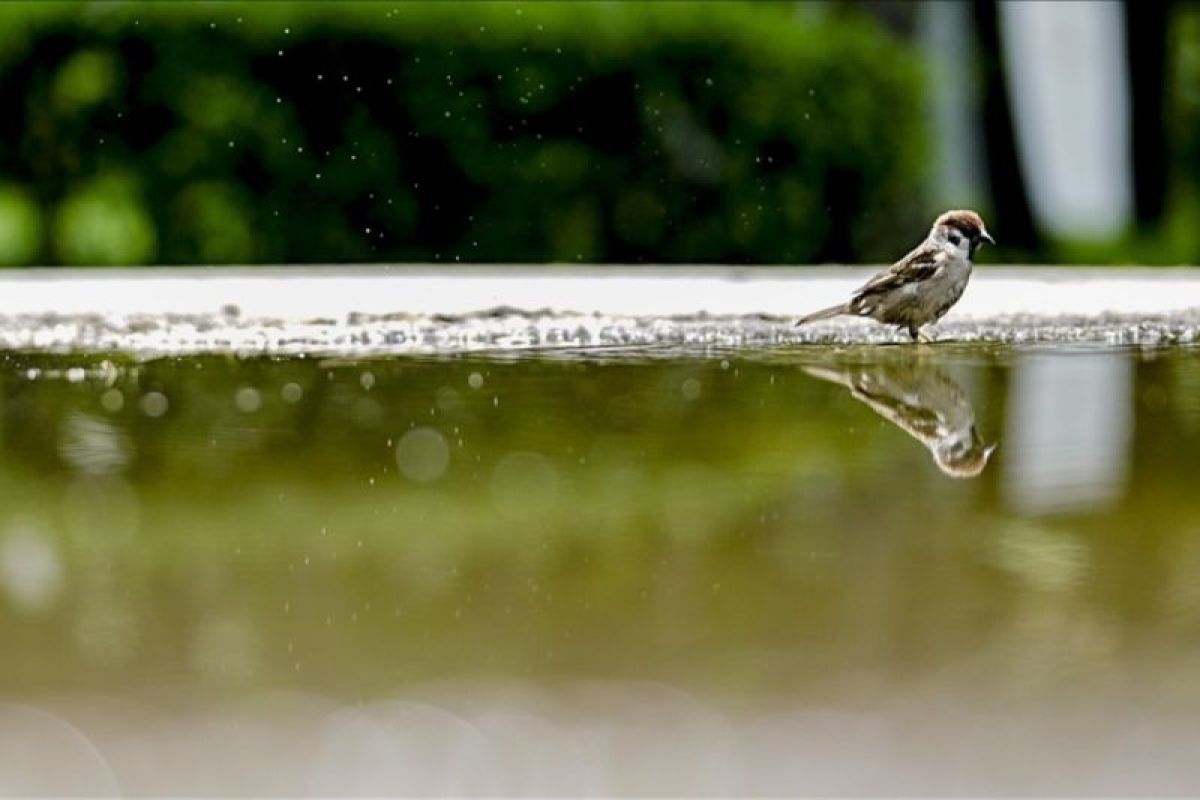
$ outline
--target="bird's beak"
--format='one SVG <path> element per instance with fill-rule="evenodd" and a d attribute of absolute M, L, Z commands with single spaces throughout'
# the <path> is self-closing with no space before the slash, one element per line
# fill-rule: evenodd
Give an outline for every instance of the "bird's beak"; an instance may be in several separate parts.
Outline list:
<path fill-rule="evenodd" d="M 993 245 L 995 245 L 995 241 L 987 231 L 983 229 L 980 234 L 980 239 L 984 240 Z"/>

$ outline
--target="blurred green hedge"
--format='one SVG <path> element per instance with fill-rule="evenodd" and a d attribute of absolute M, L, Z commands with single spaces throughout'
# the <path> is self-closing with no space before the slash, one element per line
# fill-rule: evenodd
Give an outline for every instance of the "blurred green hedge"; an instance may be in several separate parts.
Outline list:
<path fill-rule="evenodd" d="M 864 20 L 831 18 L 790 4 L 684 3 L 15 3 L 0 10 L 0 262 L 11 264 L 245 263 L 380 261 L 415 262 L 793 262 L 870 259 L 893 256 L 894 241 L 878 242 L 874 231 L 918 220 L 925 133 L 921 116 L 921 75 L 916 55 Z"/>

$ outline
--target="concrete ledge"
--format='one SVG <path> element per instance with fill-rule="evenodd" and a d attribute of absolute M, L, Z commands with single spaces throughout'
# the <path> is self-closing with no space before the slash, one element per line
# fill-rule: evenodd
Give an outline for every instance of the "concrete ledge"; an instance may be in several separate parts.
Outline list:
<path fill-rule="evenodd" d="M 352 354 L 595 347 L 657 344 L 751 346 L 797 343 L 870 343 L 902 340 L 892 329 L 857 319 L 841 319 L 797 329 L 789 323 L 801 313 L 846 299 L 876 268 L 571 267 L 297 266 L 293 267 L 102 270 L 33 270 L 0 274 L 0 345 L 9 349 L 123 351 L 152 355 L 213 351 Z M 1050 341 L 1153 344 L 1192 343 L 1200 337 L 1200 269 L 981 267 L 959 305 L 939 325 L 940 337 L 964 341 L 1037 342 Z"/>

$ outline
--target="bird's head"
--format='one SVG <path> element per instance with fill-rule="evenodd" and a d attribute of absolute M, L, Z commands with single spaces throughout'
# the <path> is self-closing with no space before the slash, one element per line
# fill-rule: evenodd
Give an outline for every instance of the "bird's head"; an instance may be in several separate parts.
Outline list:
<path fill-rule="evenodd" d="M 937 467 L 946 475 L 955 478 L 972 478 L 978 476 L 987 465 L 991 455 L 996 448 L 997 442 L 983 447 L 972 425 L 971 434 L 972 443 L 956 442 L 953 446 L 930 449 Z"/>
<path fill-rule="evenodd" d="M 942 213 L 935 221 L 930 233 L 931 238 L 951 248 L 961 250 L 969 257 L 973 257 L 980 244 L 985 241 L 991 244 L 995 244 L 979 214 L 969 210 L 953 210 Z"/>

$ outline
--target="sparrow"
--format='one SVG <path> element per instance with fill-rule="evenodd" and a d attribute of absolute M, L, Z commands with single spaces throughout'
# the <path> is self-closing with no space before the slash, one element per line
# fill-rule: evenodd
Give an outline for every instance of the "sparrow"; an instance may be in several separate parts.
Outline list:
<path fill-rule="evenodd" d="M 985 445 L 976 428 L 975 412 L 964 390 L 943 370 L 934 365 L 898 362 L 860 365 L 803 366 L 804 371 L 817 378 L 845 386 L 853 397 L 921 443 L 929 452 L 941 473 L 954 478 L 970 478 L 980 475 L 997 444 Z"/>
<path fill-rule="evenodd" d="M 951 210 L 942 214 L 936 219 L 925 240 L 895 264 L 877 274 L 855 291 L 848 302 L 817 311 L 800 319 L 795 325 L 802 325 L 843 315 L 855 315 L 906 328 L 913 341 L 932 339 L 921 332 L 921 327 L 939 319 L 959 300 L 971 276 L 974 255 L 982 242 L 995 243 L 989 234 L 980 215 L 971 210 Z"/>

